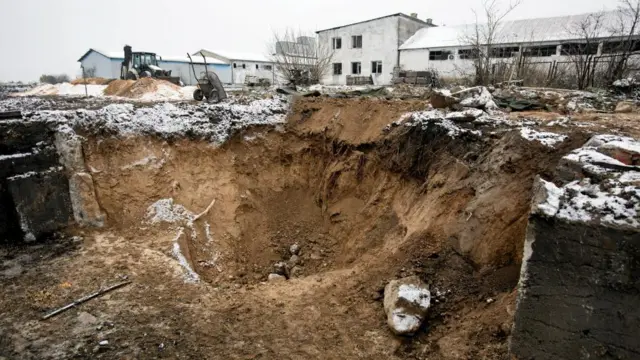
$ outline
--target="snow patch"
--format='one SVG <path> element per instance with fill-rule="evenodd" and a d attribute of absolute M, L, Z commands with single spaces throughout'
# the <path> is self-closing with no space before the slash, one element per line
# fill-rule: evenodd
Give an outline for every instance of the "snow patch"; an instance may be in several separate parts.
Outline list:
<path fill-rule="evenodd" d="M 553 147 L 567 139 L 567 136 L 550 132 L 540 132 L 527 127 L 523 127 L 520 131 L 521 136 L 525 139 L 532 141 L 536 141 L 544 145 L 549 147 Z"/>
<path fill-rule="evenodd" d="M 173 198 L 168 198 L 159 200 L 147 208 L 146 217 L 149 223 L 155 224 L 156 223 L 176 223 L 186 221 L 191 222 L 195 217 L 195 215 L 183 206 L 178 204 L 174 204 Z"/>
<path fill-rule="evenodd" d="M 417 305 L 425 310 L 429 308 L 430 304 L 431 296 L 430 292 L 427 289 L 410 284 L 404 284 L 399 286 L 398 293 L 398 297 L 406 300 Z"/>
<path fill-rule="evenodd" d="M 178 261 L 185 271 L 184 277 L 186 282 L 193 283 L 197 282 L 200 280 L 199 276 L 192 268 L 185 256 L 182 254 L 179 242 L 180 237 L 184 235 L 184 228 L 180 228 L 176 236 L 173 241 L 173 245 L 172 252 L 174 256 Z"/>

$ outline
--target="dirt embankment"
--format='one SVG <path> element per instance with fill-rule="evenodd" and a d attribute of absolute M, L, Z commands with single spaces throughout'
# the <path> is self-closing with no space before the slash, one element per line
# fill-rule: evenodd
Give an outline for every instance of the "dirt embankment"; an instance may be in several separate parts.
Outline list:
<path fill-rule="evenodd" d="M 57 351 L 107 358 L 120 357 L 270 358 L 411 359 L 506 359 L 506 343 L 515 307 L 514 289 L 517 282 L 533 177 L 540 173 L 550 175 L 560 155 L 584 141 L 584 135 L 574 135 L 558 150 L 524 140 L 516 131 L 474 140 L 437 136 L 418 127 L 398 127 L 385 134 L 380 130 L 409 110 L 419 110 L 421 103 L 377 100 L 300 99 L 294 107 L 285 131 L 259 127 L 236 136 L 217 149 L 206 143 L 180 141 L 169 143 L 153 139 L 90 139 L 83 150 L 95 182 L 98 199 L 108 218 L 109 229 L 99 232 L 83 232 L 86 240 L 77 256 L 48 260 L 45 285 L 42 280 L 45 268 L 30 270 L 16 296 L 2 302 L 5 308 L 24 308 L 35 292 L 40 300 L 32 311 L 40 311 L 100 284 L 105 278 L 127 273 L 135 284 L 102 301 L 87 303 L 82 310 L 116 324 L 108 332 L 82 328 L 72 312 L 38 328 L 39 337 L 63 344 Z M 395 338 L 387 328 L 380 291 L 390 279 L 417 274 L 431 286 L 435 301 L 425 328 L 413 339 Z M 197 215 L 215 198 L 212 210 L 181 233 L 171 224 L 150 224 L 146 220 L 149 205 L 167 197 Z M 288 248 L 295 243 L 302 247 L 298 275 L 287 281 L 264 283 L 275 262 L 289 259 Z M 9 343 L 27 344 L 30 336 L 19 311 L 2 321 L 17 328 Z M 203 280 L 196 285 L 183 283 L 183 269 L 175 260 L 176 241 L 188 264 Z M 95 352 L 93 344 L 106 336 L 113 345 Z M 78 333 L 74 350 L 60 334 Z M 44 345 L 30 350 L 34 356 L 53 353 Z M 71 280 L 71 290 L 57 286 Z"/>

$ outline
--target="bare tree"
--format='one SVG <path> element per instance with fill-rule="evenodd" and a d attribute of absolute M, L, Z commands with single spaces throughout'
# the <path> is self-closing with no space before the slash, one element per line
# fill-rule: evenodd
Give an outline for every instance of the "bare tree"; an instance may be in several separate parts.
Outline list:
<path fill-rule="evenodd" d="M 475 76 L 474 82 L 478 85 L 487 85 L 493 82 L 495 77 L 493 71 L 496 61 L 491 61 L 495 56 L 504 57 L 504 55 L 498 53 L 502 50 L 494 45 L 509 39 L 501 39 L 500 28 L 505 17 L 517 7 L 523 0 L 514 0 L 503 8 L 498 0 L 483 0 L 483 13 L 485 22 L 481 23 L 475 10 L 473 11 L 476 19 L 474 26 L 470 30 L 470 32 L 463 41 L 471 47 L 468 54 L 465 57 L 473 60 Z"/>
<path fill-rule="evenodd" d="M 640 0 L 620 0 L 620 4 L 618 8 L 618 21 L 614 28 L 609 30 L 613 37 L 618 37 L 621 41 L 615 42 L 609 41 L 604 44 L 604 52 L 608 53 L 605 75 L 605 79 L 609 84 L 626 76 L 630 66 L 630 61 L 634 52 L 638 44 L 638 37 L 640 34 Z"/>
<path fill-rule="evenodd" d="M 574 42 L 562 44 L 562 53 L 569 58 L 569 60 L 573 65 L 576 77 L 575 82 L 578 89 L 582 89 L 594 85 L 596 67 L 598 59 L 598 49 L 601 37 L 602 37 L 604 14 L 601 12 L 588 15 L 582 20 L 569 26 L 566 30 L 573 38 L 580 39 Z"/>
<path fill-rule="evenodd" d="M 84 69 L 84 75 L 88 78 L 92 78 L 96 76 L 96 74 L 97 70 L 95 66 L 92 67 Z"/>
<path fill-rule="evenodd" d="M 274 33 L 273 39 L 270 45 L 270 55 L 271 59 L 275 65 L 277 74 L 285 81 L 293 85 L 306 85 L 318 83 L 330 70 L 333 56 L 333 52 L 327 44 L 319 44 L 314 34 L 309 34 L 299 31 L 288 29 L 282 33 Z"/>

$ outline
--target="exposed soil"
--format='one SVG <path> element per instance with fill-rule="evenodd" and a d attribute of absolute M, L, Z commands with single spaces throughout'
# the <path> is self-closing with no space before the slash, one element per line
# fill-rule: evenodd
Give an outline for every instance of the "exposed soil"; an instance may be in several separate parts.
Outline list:
<path fill-rule="evenodd" d="M 82 78 L 76 79 L 70 82 L 71 84 L 76 85 L 90 84 L 93 85 L 108 85 L 111 81 L 112 83 L 113 79 L 108 79 L 100 77 L 94 77 L 90 78 Z"/>
<path fill-rule="evenodd" d="M 551 178 L 558 159 L 569 150 L 583 144 L 588 135 L 576 131 L 556 150 L 522 138 L 515 130 L 477 140 L 436 137 L 416 127 L 398 127 L 384 134 L 381 129 L 407 111 L 424 108 L 420 101 L 317 99 L 301 99 L 295 104 L 286 129 L 254 128 L 237 135 L 219 148 L 206 143 L 183 140 L 170 143 L 153 138 L 116 139 L 88 137 L 84 151 L 96 185 L 99 202 L 108 216 L 108 227 L 99 231 L 74 229 L 65 237 L 37 247 L 2 248 L 1 279 L 0 357 L 33 359 L 76 358 L 339 359 L 507 359 L 507 340 L 515 307 L 515 293 L 534 175 Z M 425 327 L 413 338 L 398 338 L 388 330 L 382 304 L 382 290 L 390 279 L 415 274 L 429 284 L 435 300 Z M 171 198 L 197 215 L 216 199 L 211 210 L 180 236 L 175 224 L 151 224 L 145 221 L 148 206 L 162 198 Z M 46 312 L 126 276 L 134 283 L 43 322 L 37 319 Z M 284 282 L 265 282 L 275 262 L 289 260 L 288 248 L 296 242 L 301 248 L 301 273 Z M 190 265 L 200 276 L 201 282 L 185 283 L 184 271 L 172 253 L 176 238 Z"/>
<path fill-rule="evenodd" d="M 180 91 L 180 87 L 165 80 L 160 80 L 152 78 L 142 78 L 139 80 L 115 80 L 109 83 L 106 89 L 105 87 L 104 94 L 107 95 L 130 98 L 139 98 L 146 94 L 152 93 L 157 90 L 159 85 L 162 85 L 170 88 L 176 91 Z"/>

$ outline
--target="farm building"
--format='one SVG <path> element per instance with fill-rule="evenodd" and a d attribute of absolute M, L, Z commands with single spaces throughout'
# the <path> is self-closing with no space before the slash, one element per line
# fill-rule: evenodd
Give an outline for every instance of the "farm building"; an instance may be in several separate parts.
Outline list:
<path fill-rule="evenodd" d="M 621 28 L 620 17 L 617 11 L 594 14 L 585 14 L 568 16 L 507 21 L 503 22 L 497 30 L 491 48 L 491 58 L 504 63 L 515 59 L 526 60 L 528 64 L 540 65 L 540 70 L 548 71 L 558 64 L 568 64 L 572 56 L 582 54 L 593 54 L 606 58 L 608 54 L 618 50 L 621 38 L 614 31 Z M 427 70 L 437 70 L 440 76 L 454 78 L 468 75 L 474 71 L 474 42 L 478 43 L 475 36 L 476 24 L 458 26 L 426 27 L 419 30 L 399 48 L 400 67 L 404 70 L 416 71 Z M 487 48 L 480 35 L 481 48 Z M 481 32 L 487 27 L 480 24 Z M 586 24 L 586 32 L 580 28 Z M 591 38 L 587 46 L 587 37 Z"/>
<path fill-rule="evenodd" d="M 398 66 L 398 50 L 400 46 L 420 29 L 434 26 L 429 18 L 425 21 L 418 19 L 416 14 L 409 15 L 398 13 L 395 14 L 338 27 L 317 31 L 319 46 L 329 46 L 333 53 L 332 65 L 322 82 L 329 85 L 364 83 L 383 84 L 390 84 L 394 67 Z"/>
<path fill-rule="evenodd" d="M 120 78 L 121 64 L 124 59 L 124 52 L 107 52 L 94 49 L 90 49 L 78 60 L 82 65 L 86 72 L 93 76 L 111 79 L 116 78 Z M 172 70 L 172 76 L 178 76 L 185 85 L 195 85 L 197 81 L 194 74 L 187 57 L 168 57 L 158 56 L 158 66 L 166 70 Z M 217 59 L 209 57 L 206 59 L 209 71 L 215 72 L 223 83 L 229 84 L 232 83 L 232 74 L 230 65 Z M 205 69 L 204 61 L 201 56 L 193 56 L 194 65 L 197 76 L 200 77 Z"/>
<path fill-rule="evenodd" d="M 248 81 L 247 76 L 253 77 L 253 80 L 262 79 L 266 79 L 272 84 L 277 83 L 275 68 L 273 62 L 266 56 L 258 54 L 230 52 L 226 51 L 214 51 L 202 49 L 192 55 L 199 56 L 202 54 L 208 58 L 212 58 L 222 62 L 230 67 L 231 84 L 238 84 L 243 85 Z"/>

